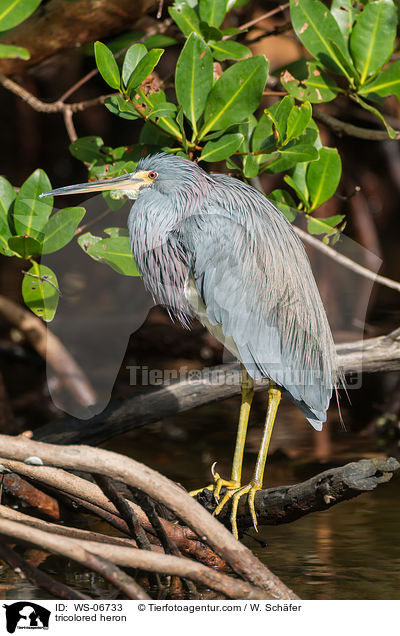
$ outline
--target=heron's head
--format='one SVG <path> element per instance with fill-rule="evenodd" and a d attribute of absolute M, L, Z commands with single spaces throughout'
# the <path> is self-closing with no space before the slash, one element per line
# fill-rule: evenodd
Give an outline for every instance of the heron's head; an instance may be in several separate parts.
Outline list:
<path fill-rule="evenodd" d="M 166 194 L 175 194 L 185 192 L 192 195 L 204 193 L 207 188 L 210 178 L 204 171 L 195 164 L 184 158 L 164 153 L 150 155 L 140 160 L 135 172 L 108 179 L 62 187 L 42 194 L 41 197 L 74 194 L 92 193 L 109 190 L 113 198 L 127 197 L 135 200 L 143 190 L 153 189 Z"/>

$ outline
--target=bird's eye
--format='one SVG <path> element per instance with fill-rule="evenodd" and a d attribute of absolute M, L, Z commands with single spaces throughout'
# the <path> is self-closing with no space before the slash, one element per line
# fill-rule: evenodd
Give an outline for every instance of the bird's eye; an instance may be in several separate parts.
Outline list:
<path fill-rule="evenodd" d="M 157 178 L 158 174 L 157 172 L 152 171 L 148 173 L 148 177 L 153 180 Z"/>

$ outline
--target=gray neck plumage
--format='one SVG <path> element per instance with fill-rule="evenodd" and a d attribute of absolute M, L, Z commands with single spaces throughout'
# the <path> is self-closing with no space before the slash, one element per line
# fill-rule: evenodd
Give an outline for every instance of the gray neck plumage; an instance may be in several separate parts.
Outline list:
<path fill-rule="evenodd" d="M 146 287 L 152 295 L 155 302 L 165 305 L 179 320 L 186 322 L 185 315 L 190 315 L 190 310 L 184 295 L 184 285 L 190 269 L 191 259 L 185 250 L 179 239 L 179 231 L 186 211 L 185 200 L 181 196 L 177 201 L 175 196 L 167 195 L 154 189 L 142 191 L 132 208 L 128 220 L 128 227 L 133 255 Z"/>

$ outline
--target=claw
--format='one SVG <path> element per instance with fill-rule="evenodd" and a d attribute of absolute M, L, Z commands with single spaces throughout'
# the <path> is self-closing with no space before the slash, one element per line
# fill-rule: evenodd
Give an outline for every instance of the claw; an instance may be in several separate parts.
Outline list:
<path fill-rule="evenodd" d="M 248 494 L 248 504 L 254 528 L 258 533 L 258 527 L 254 501 L 256 493 L 261 487 L 258 483 L 252 482 L 244 486 L 233 480 L 226 480 L 220 477 L 219 473 L 215 470 L 216 462 L 211 465 L 211 472 L 215 482 L 203 488 L 188 493 L 192 496 L 196 496 L 201 491 L 206 489 L 212 491 L 215 499 L 218 504 L 213 513 L 216 517 L 231 499 L 232 505 L 230 517 L 232 532 L 236 539 L 238 539 L 237 514 L 239 502 L 244 495 Z M 219 502 L 221 490 L 224 486 L 227 489 L 221 501 Z"/>
<path fill-rule="evenodd" d="M 233 536 L 238 539 L 237 512 L 240 499 L 245 495 L 248 494 L 248 504 L 254 528 L 258 533 L 258 526 L 254 502 L 256 492 L 260 489 L 259 485 L 252 483 L 248 484 L 248 485 L 230 490 L 226 494 L 215 510 L 213 514 L 218 515 L 229 500 L 232 499 L 232 505 L 230 518 Z"/>

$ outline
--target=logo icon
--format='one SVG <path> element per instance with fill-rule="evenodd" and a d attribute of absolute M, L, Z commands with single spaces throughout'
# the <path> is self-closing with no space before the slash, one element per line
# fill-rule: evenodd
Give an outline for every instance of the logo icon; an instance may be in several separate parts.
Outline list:
<path fill-rule="evenodd" d="M 6 615 L 6 624 L 7 632 L 13 635 L 16 629 L 48 629 L 49 621 L 51 612 L 47 609 L 33 602 L 16 602 L 9 605 L 4 604 Z"/>

